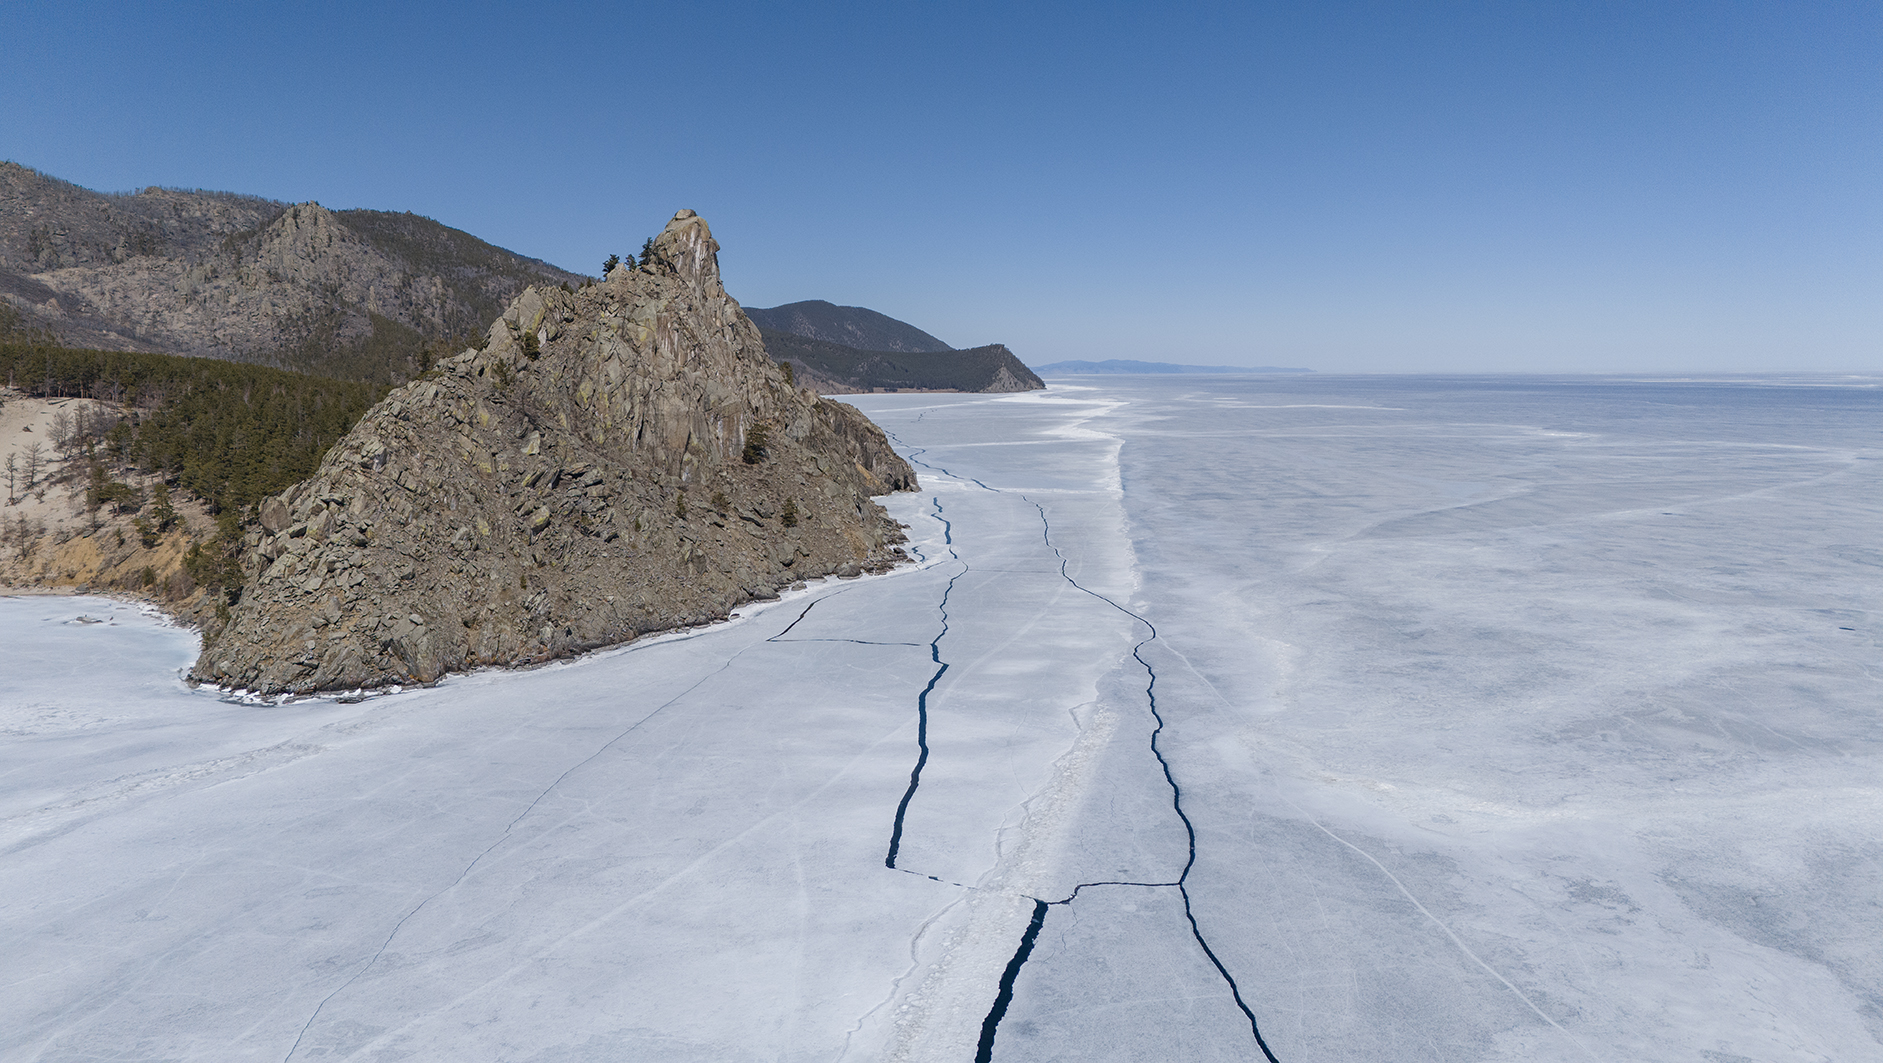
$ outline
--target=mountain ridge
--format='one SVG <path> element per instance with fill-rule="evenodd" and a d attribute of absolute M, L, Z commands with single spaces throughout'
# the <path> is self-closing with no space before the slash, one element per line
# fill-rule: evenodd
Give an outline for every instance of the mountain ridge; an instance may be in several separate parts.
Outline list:
<path fill-rule="evenodd" d="M 95 192 L 16 163 L 0 161 L 0 296 L 66 344 L 102 349 L 143 350 L 253 362 L 389 384 L 421 373 L 428 347 L 477 335 L 526 286 L 586 283 L 588 278 L 498 247 L 421 215 L 365 209 L 332 211 L 316 203 L 287 204 L 238 193 L 152 188 L 130 193 Z"/>
<path fill-rule="evenodd" d="M 800 381 L 827 395 L 907 390 L 995 393 L 1042 389 L 1046 384 L 1001 343 L 958 350 L 914 326 L 867 308 L 836 305 L 820 299 L 745 311 L 757 326 L 773 360 L 789 365 Z"/>
<path fill-rule="evenodd" d="M 859 350 L 904 353 L 938 353 L 953 350 L 951 346 L 915 326 L 867 308 L 836 305 L 824 300 L 808 300 L 768 308 L 746 308 L 746 315 L 762 329 L 803 337 Z"/>
<path fill-rule="evenodd" d="M 1115 359 L 1099 361 L 1069 360 L 1032 367 L 1036 373 L 1062 375 L 1091 374 L 1206 374 L 1229 373 L 1310 373 L 1312 369 L 1263 366 L 1211 366 Z"/>
<path fill-rule="evenodd" d="M 761 327 L 759 331 L 772 359 L 791 366 L 796 379 L 824 394 L 846 394 L 904 390 L 997 393 L 1044 389 L 1045 384 L 1002 344 L 939 352 L 910 352 L 862 350 Z"/>

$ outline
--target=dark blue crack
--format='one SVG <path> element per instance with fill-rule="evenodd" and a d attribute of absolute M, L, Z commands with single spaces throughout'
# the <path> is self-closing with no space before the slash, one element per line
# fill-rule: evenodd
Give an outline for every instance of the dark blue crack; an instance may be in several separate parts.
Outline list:
<path fill-rule="evenodd" d="M 780 640 L 806 618 L 814 607 L 825 599 L 820 597 L 808 603 L 796 618 L 783 630 L 777 634 L 766 639 L 767 642 L 776 642 Z"/>
<path fill-rule="evenodd" d="M 926 453 L 928 448 L 919 448 L 911 447 L 903 441 L 894 432 L 884 429 L 884 433 L 889 440 L 904 451 L 906 459 L 934 471 L 940 471 L 937 467 L 921 461 L 919 455 Z"/>
<path fill-rule="evenodd" d="M 890 646 L 919 647 L 925 644 L 912 642 L 892 642 L 839 638 L 810 638 L 790 639 L 772 638 L 765 641 L 780 643 L 844 643 L 874 646 Z"/>
<path fill-rule="evenodd" d="M 1036 899 L 1032 918 L 1017 950 L 1004 971 L 993 1006 L 984 1021 L 974 1063 L 990 1063 L 998 1027 L 1012 1001 L 1014 984 L 1020 970 L 1026 962 L 1034 946 L 1048 910 L 1047 902 Z"/>
<path fill-rule="evenodd" d="M 886 868 L 895 869 L 905 824 L 906 813 L 920 785 L 921 775 L 931 753 L 927 740 L 928 722 L 928 700 L 940 679 L 950 666 L 939 657 L 939 643 L 949 630 L 948 601 L 956 581 L 968 570 L 964 562 L 961 571 L 950 577 L 938 606 L 941 618 L 941 629 L 929 645 L 932 660 L 938 667 L 918 697 L 918 757 L 910 777 L 910 782 L 896 810 L 885 862 Z M 944 517 L 939 498 L 932 498 L 935 518 L 943 524 L 945 543 L 952 558 L 959 561 L 958 553 L 952 547 L 952 524 Z"/>
<path fill-rule="evenodd" d="M 1154 667 L 1142 655 L 1143 648 L 1158 637 L 1156 627 L 1149 620 L 1104 595 L 1083 586 L 1068 573 L 1069 561 L 1050 539 L 1050 522 L 1042 505 L 1023 495 L 1023 499 L 1034 505 L 1041 516 L 1043 541 L 1059 560 L 1061 576 L 1074 588 L 1107 604 L 1143 625 L 1149 633 L 1132 648 L 1132 656 L 1147 673 L 1146 695 L 1148 708 L 1156 724 L 1150 735 L 1150 747 L 1172 792 L 1173 809 L 1186 829 L 1189 856 L 1175 885 L 1182 897 L 1185 915 L 1197 943 L 1230 989 L 1233 999 L 1250 1023 L 1252 1036 L 1269 1063 L 1279 1063 L 1263 1037 L 1255 1014 L 1240 993 L 1240 987 L 1205 938 L 1198 923 L 1187 888 L 1187 879 L 1197 860 L 1195 828 L 1183 807 L 1181 789 L 1158 742 L 1166 723 L 1158 705 L 1155 690 L 1157 676 Z M 1034 920 L 1010 963 L 1002 984 L 1002 990 L 983 1025 L 982 1052 L 976 1063 L 989 1061 L 995 1031 L 1011 999 L 1011 984 L 1028 957 L 1049 902 L 1070 904 L 1083 884 L 1061 903 L 1037 900 Z M 1093 883 L 1084 885 L 1165 885 L 1132 883 Z"/>
<path fill-rule="evenodd" d="M 957 882 L 926 873 L 905 868 L 893 868 L 900 872 L 944 884 L 954 886 L 971 891 L 976 891 L 979 887 L 970 884 Z"/>
<path fill-rule="evenodd" d="M 1035 898 L 1035 915 L 1004 974 L 996 1001 L 985 1020 L 975 1063 L 988 1063 L 997 1029 L 1011 1001 L 1014 982 L 1031 953 L 1049 905 L 1070 904 L 1085 886 L 1112 885 L 1178 889 L 1194 939 L 1231 991 L 1234 1001 L 1250 1023 L 1252 1036 L 1268 1063 L 1279 1063 L 1261 1033 L 1256 1015 L 1241 995 L 1239 985 L 1202 934 L 1186 885 L 1197 858 L 1195 827 L 1182 806 L 1182 791 L 1158 742 L 1166 723 L 1156 702 L 1156 669 L 1141 655 L 1144 647 L 1159 637 L 1155 626 L 1146 618 L 1101 593 L 1086 588 L 1069 574 L 1069 561 L 1050 539 L 1050 522 L 1042 505 L 1024 495 L 1020 496 L 1041 514 L 1043 541 L 1060 561 L 1060 575 L 1074 588 L 1101 601 L 1143 625 L 1149 634 L 1132 647 L 1132 657 L 1145 669 L 1147 706 L 1155 722 L 1149 742 L 1172 794 L 1173 809 L 1185 828 L 1188 854 L 1183 870 L 1175 883 L 1104 882 L 1079 884 L 1065 900 L 1051 901 Z M 960 574 L 951 579 L 942 600 L 943 631 L 930 645 L 932 659 L 940 666 L 918 700 L 920 753 L 908 789 L 899 805 L 886 865 L 893 870 L 897 858 L 906 810 L 919 784 L 920 773 L 927 760 L 927 698 L 948 666 L 939 660 L 938 643 L 947 630 L 947 598 Z M 920 460 L 928 448 L 910 448 L 894 434 L 886 432 L 889 438 L 906 452 L 908 461 L 995 493 L 1003 493 L 975 478 L 958 476 L 946 468 Z M 944 519 L 945 540 L 952 558 L 960 560 L 952 545 L 951 525 Z M 936 517 L 942 520 L 939 500 L 935 499 Z"/>
<path fill-rule="evenodd" d="M 960 476 L 946 468 L 920 460 L 920 455 L 926 453 L 928 448 L 911 448 L 892 432 L 885 430 L 885 435 L 898 446 L 906 450 L 905 458 L 923 467 L 961 481 L 973 483 L 985 490 L 995 493 L 1003 493 L 1001 489 L 993 488 L 976 478 Z"/>
<path fill-rule="evenodd" d="M 1175 888 L 1182 884 L 1178 882 L 1097 881 L 1078 884 L 1068 896 L 1058 900 L 1042 901 L 1051 906 L 1069 905 L 1083 889 L 1105 886 L 1115 886 L 1145 888 Z M 896 870 L 932 881 L 962 888 L 972 892 L 979 891 L 982 887 L 973 884 L 957 882 L 934 875 L 905 868 L 896 868 Z M 1028 897 L 1034 900 L 1042 899 Z"/>
<path fill-rule="evenodd" d="M 1102 881 L 1101 881 L 1078 884 L 1068 896 L 1060 900 L 1044 902 L 1053 905 L 1070 905 L 1083 889 L 1105 886 L 1115 886 L 1149 888 L 1164 888 L 1181 887 L 1182 883 L 1177 881 L 1167 882 Z"/>

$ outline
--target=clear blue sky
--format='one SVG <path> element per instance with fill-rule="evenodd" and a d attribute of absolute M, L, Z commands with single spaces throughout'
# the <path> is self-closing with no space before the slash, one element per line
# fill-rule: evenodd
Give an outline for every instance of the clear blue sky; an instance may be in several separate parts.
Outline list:
<path fill-rule="evenodd" d="M 1344 370 L 1883 370 L 1883 4 L 1858 3 L 759 4 L 55 4 L 0 1 L 0 155 L 97 190 L 180 185 L 425 214 L 522 253 L 593 274 L 609 252 L 634 249 L 679 207 L 697 208 L 715 228 L 728 289 L 754 307 L 814 297 L 876 308 L 964 346 L 1002 340 L 1029 362 L 1112 357 Z"/>

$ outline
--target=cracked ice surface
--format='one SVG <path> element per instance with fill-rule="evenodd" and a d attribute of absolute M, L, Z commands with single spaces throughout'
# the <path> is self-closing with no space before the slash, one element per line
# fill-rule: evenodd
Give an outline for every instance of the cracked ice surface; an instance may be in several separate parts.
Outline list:
<path fill-rule="evenodd" d="M 1189 887 L 1201 926 L 1283 1061 L 1474 1059 L 1835 1060 L 1883 1057 L 1883 807 L 1877 603 L 1883 599 L 1878 389 L 1802 381 L 1307 379 L 1109 383 L 1092 395 L 1132 402 L 1092 426 L 1121 436 L 1124 500 L 1142 578 L 1135 607 L 1160 627 L 1146 651 L 1169 723 L 1166 748 L 1199 839 Z M 1114 887 L 1062 919 L 1055 908 L 1020 979 L 993 1058 L 1249 1058 L 1209 1003 L 1210 977 L 1169 926 L 1170 898 Z"/>
<path fill-rule="evenodd" d="M 1876 602 L 1883 596 L 1876 390 L 1802 382 L 1270 377 L 1115 381 L 1014 396 L 858 396 L 918 465 L 924 491 L 891 500 L 923 562 L 889 576 L 828 582 L 720 624 L 525 673 L 482 673 L 362 703 L 240 704 L 181 685 L 194 638 L 102 599 L 0 598 L 0 1058 L 587 1060 L 975 1059 L 1260 1059 L 1249 1014 L 1278 1060 L 1858 1059 L 1879 1055 L 1883 1021 Z M 918 698 L 929 682 L 926 759 L 916 783 Z M 1023 965 L 1013 962 L 1041 901 L 1049 902 Z M 907 797 L 894 867 L 885 866 L 896 809 Z M 1009 971 L 1012 999 L 996 1025 L 989 1012 Z"/>

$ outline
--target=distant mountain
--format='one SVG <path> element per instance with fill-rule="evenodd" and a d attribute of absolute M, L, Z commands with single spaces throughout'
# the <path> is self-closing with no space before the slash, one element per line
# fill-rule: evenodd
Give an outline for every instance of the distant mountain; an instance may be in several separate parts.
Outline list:
<path fill-rule="evenodd" d="M 1045 384 L 1003 345 L 997 344 L 965 350 L 920 351 L 863 350 L 760 326 L 760 333 L 772 359 L 790 365 L 798 383 L 828 395 L 893 390 L 985 392 L 1012 392 L 1042 389 Z"/>
<path fill-rule="evenodd" d="M 747 308 L 745 313 L 761 328 L 836 344 L 857 350 L 896 352 L 944 352 L 954 349 L 935 337 L 911 325 L 866 308 L 835 305 L 823 300 L 810 300 L 764 309 Z"/>
<path fill-rule="evenodd" d="M 28 315 L 24 326 L 46 328 L 68 346 L 155 351 L 270 364 L 327 375 L 387 383 L 417 374 L 424 349 L 451 340 L 474 340 L 524 287 L 583 283 L 587 278 L 502 249 L 417 214 L 362 210 L 331 211 L 315 203 L 293 205 L 232 193 L 150 188 L 127 194 L 97 193 L 10 162 L 0 162 L 0 297 Z"/>
<path fill-rule="evenodd" d="M 1044 382 L 1000 343 L 959 351 L 916 327 L 869 309 L 813 300 L 745 311 L 758 326 L 773 360 L 790 365 L 799 382 L 827 394 L 906 390 L 981 392 L 1005 392 L 1044 389 Z"/>
<path fill-rule="evenodd" d="M 1033 367 L 1041 375 L 1118 374 L 1197 374 L 1220 373 L 1310 373 L 1311 369 L 1262 366 L 1208 366 L 1112 359 L 1101 361 L 1064 361 Z"/>

